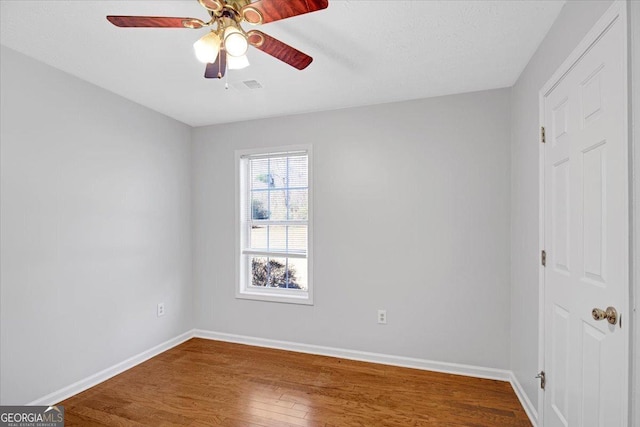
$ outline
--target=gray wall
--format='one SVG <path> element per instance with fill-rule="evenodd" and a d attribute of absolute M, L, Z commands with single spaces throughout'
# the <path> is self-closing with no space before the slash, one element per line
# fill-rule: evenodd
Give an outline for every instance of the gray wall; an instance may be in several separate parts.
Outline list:
<path fill-rule="evenodd" d="M 194 272 L 197 327 L 220 332 L 505 369 L 509 366 L 509 90 L 491 91 L 328 112 L 301 115 L 193 129 L 193 158 Z M 315 306 L 305 306 L 235 299 L 234 220 L 234 149 L 302 143 L 313 143 L 314 190 Z M 388 325 L 378 325 L 375 318 L 378 307 L 388 310 Z"/>
<path fill-rule="evenodd" d="M 190 255 L 190 133 L 189 127 L 3 47 L 1 51 L 1 143 L 0 374 L 1 378 L 0 401 L 4 404 L 24 404 L 87 377 L 191 329 L 192 293 Z M 168 314 L 161 318 L 156 317 L 156 303 L 165 301 Z"/>
<path fill-rule="evenodd" d="M 539 129 L 538 92 L 547 81 L 611 4 L 611 1 L 568 1 L 547 35 L 514 86 L 511 91 L 511 297 L 511 367 L 532 403 L 537 407 L 538 397 L 538 382 L 534 377 L 538 369 L 538 293 L 539 234 L 538 171 Z"/>

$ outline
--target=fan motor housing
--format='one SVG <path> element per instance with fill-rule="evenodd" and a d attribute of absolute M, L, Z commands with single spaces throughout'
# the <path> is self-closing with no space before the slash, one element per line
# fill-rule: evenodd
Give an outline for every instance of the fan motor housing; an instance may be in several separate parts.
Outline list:
<path fill-rule="evenodd" d="M 224 16 L 231 17 L 242 16 L 242 9 L 252 1 L 248 0 L 231 0 L 223 1 L 225 0 L 220 0 L 221 6 L 222 7 L 218 10 L 207 9 L 212 17 L 218 16 Z M 228 16 L 232 14 L 234 16 Z"/>

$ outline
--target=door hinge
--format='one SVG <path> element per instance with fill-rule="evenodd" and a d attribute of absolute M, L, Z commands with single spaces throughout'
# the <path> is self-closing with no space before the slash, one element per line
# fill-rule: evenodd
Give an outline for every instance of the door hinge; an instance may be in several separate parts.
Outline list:
<path fill-rule="evenodd" d="M 542 250 L 541 253 L 541 264 L 546 267 L 546 255 L 547 255 L 545 250 Z"/>
<path fill-rule="evenodd" d="M 540 387 L 543 391 L 545 389 L 546 385 L 546 375 L 544 371 L 542 370 L 537 374 L 535 378 L 539 378 L 540 380 Z"/>
<path fill-rule="evenodd" d="M 546 143 L 546 135 L 545 128 L 543 125 L 541 128 L 541 143 Z"/>

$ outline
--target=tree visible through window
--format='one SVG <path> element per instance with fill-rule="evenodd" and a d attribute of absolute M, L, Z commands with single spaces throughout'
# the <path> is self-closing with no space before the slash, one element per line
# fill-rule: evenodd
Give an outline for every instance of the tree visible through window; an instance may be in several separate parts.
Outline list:
<path fill-rule="evenodd" d="M 297 282 L 295 267 L 291 266 L 288 267 L 274 259 L 268 261 L 253 258 L 252 261 L 252 284 L 255 286 L 269 286 L 285 288 L 292 288 L 301 289 Z"/>

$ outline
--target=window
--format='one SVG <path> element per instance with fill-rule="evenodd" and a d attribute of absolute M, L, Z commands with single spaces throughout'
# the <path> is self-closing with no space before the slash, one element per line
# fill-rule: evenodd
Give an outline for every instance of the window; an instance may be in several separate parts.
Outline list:
<path fill-rule="evenodd" d="M 238 241 L 238 272 L 237 297 L 270 301 L 312 304 L 311 226 L 310 146 L 279 149 L 241 151 L 237 152 Z"/>

